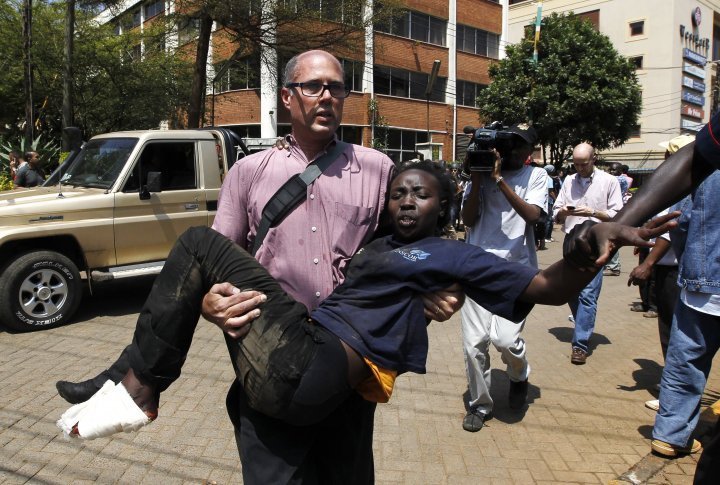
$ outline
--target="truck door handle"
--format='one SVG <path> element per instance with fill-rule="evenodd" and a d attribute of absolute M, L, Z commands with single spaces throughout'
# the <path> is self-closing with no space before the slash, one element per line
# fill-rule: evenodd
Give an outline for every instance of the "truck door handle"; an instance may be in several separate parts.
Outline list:
<path fill-rule="evenodd" d="M 199 204 L 195 203 L 186 203 L 185 205 L 185 209 L 189 211 L 192 210 L 196 211 L 199 210 Z"/>

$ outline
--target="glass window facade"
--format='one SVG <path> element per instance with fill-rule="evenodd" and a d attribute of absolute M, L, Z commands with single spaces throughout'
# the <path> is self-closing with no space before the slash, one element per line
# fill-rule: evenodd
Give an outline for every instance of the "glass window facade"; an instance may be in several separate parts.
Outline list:
<path fill-rule="evenodd" d="M 499 43 L 500 35 L 495 33 L 490 32 L 472 27 L 458 24 L 457 29 L 457 42 L 458 50 L 491 58 L 498 59 L 499 55 Z"/>
<path fill-rule="evenodd" d="M 379 23 L 375 25 L 375 30 L 386 33 L 419 41 L 442 46 L 446 46 L 447 20 L 428 15 L 423 13 L 413 11 L 409 11 L 390 22 L 384 23 Z"/>
<path fill-rule="evenodd" d="M 425 93 L 429 79 L 429 74 L 410 71 L 398 68 L 391 68 L 383 66 L 375 66 L 373 80 L 375 93 L 407 98 L 418 99 L 426 99 Z M 430 96 L 430 101 L 444 102 L 447 83 L 447 78 L 441 77 L 437 77 Z"/>

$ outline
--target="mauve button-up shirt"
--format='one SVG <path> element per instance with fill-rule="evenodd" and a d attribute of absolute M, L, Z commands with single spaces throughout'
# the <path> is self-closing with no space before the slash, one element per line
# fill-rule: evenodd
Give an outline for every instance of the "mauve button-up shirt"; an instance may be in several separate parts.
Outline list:
<path fill-rule="evenodd" d="M 344 280 L 344 269 L 355 252 L 371 239 L 378 225 L 380 212 L 384 206 L 388 185 L 394 166 L 390 158 L 375 150 L 349 144 L 344 152 L 307 189 L 307 198 L 276 227 L 270 229 L 256 255 L 257 259 L 291 296 L 312 311 Z M 217 213 L 212 228 L 249 250 L 252 248 L 263 209 L 267 202 L 290 177 L 303 171 L 310 162 L 292 137 L 288 136 L 289 149 L 272 148 L 243 158 L 230 169 L 224 181 L 219 197 Z"/>
<path fill-rule="evenodd" d="M 563 183 L 559 194 L 553 206 L 553 217 L 557 217 L 557 214 L 561 208 L 568 205 L 586 206 L 598 211 L 602 211 L 612 218 L 623 206 L 622 194 L 619 183 L 614 176 L 595 168 L 590 178 L 582 178 L 577 173 L 566 177 Z M 567 216 L 563 224 L 563 230 L 567 235 L 574 226 L 583 222 L 588 219 L 599 221 L 595 218 L 575 216 Z"/>

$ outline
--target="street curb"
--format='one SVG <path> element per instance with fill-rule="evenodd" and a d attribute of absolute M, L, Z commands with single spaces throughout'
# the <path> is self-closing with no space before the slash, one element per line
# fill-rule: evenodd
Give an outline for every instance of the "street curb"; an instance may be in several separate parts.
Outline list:
<path fill-rule="evenodd" d="M 636 485 L 645 484 L 652 478 L 663 470 L 665 466 L 674 462 L 679 458 L 665 458 L 650 452 L 637 463 L 617 478 L 609 481 L 609 485 L 623 485 L 630 483 Z M 719 416 L 713 412 L 713 406 L 708 406 L 702 412 L 697 426 L 695 431 L 695 438 L 702 442 L 712 429 Z"/>

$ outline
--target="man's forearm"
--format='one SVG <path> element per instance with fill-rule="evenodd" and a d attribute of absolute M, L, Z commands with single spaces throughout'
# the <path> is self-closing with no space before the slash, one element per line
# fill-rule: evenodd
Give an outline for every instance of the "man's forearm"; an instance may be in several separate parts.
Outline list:
<path fill-rule="evenodd" d="M 699 157 L 693 162 L 694 148 L 694 143 L 690 143 L 671 156 L 657 168 L 651 177 L 630 199 L 625 207 L 618 212 L 613 221 L 632 226 L 639 226 L 659 212 L 682 199 L 686 195 L 712 172 L 713 168 Z"/>

